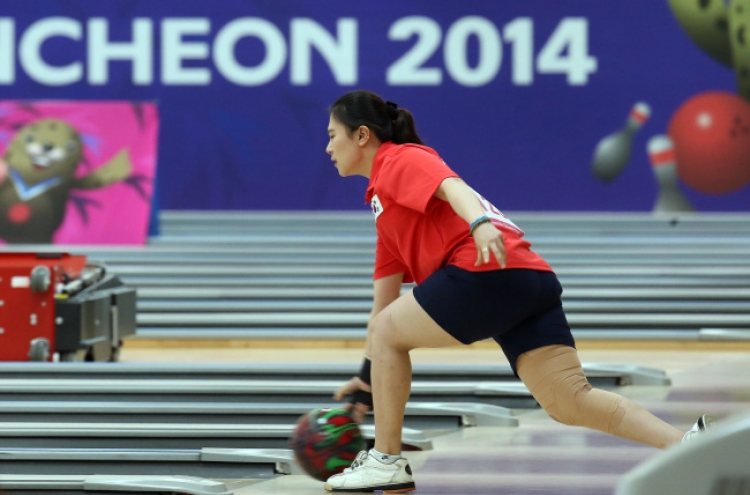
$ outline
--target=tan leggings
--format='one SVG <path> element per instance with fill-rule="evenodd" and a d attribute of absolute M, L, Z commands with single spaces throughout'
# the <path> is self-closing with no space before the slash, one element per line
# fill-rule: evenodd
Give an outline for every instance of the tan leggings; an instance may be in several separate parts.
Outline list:
<path fill-rule="evenodd" d="M 683 433 L 656 417 L 634 402 L 617 394 L 593 388 L 588 382 L 585 376 L 575 349 L 565 345 L 552 345 L 532 350 L 521 355 L 517 362 L 517 370 L 520 377 L 535 398 L 552 419 L 567 425 L 587 427 L 630 440 L 663 449 L 681 441 Z"/>

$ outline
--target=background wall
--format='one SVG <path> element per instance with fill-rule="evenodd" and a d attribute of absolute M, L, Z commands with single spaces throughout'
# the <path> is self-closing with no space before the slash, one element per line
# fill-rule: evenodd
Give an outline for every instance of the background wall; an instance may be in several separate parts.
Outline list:
<path fill-rule="evenodd" d="M 346 90 L 368 88 L 414 112 L 420 133 L 465 180 L 505 210 L 616 211 L 650 211 L 658 192 L 645 147 L 650 136 L 666 133 L 671 116 L 687 99 L 713 89 L 736 93 L 734 71 L 705 54 L 681 29 L 666 0 L 634 0 L 627 2 L 527 0 L 438 2 L 430 0 L 383 0 L 376 2 L 281 0 L 270 2 L 236 0 L 161 2 L 157 1 L 33 0 L 1 3 L 0 10 L 0 99 L 35 99 L 145 100 L 158 102 L 161 122 L 158 162 L 161 209 L 363 209 L 364 178 L 341 180 L 325 153 L 328 106 Z M 634 138 L 631 161 L 615 180 L 606 185 L 591 174 L 592 154 L 600 138 L 623 127 L 634 102 L 648 102 L 653 114 Z M 688 199 L 698 211 L 748 211 L 750 186 L 723 194 L 707 194 L 681 184 Z"/>

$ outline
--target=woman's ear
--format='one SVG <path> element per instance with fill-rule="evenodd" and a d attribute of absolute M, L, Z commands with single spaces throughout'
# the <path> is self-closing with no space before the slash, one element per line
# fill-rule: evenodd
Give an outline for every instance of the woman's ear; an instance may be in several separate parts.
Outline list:
<path fill-rule="evenodd" d="M 358 130 L 358 142 L 360 146 L 362 146 L 366 145 L 369 140 L 370 136 L 370 130 L 368 127 L 364 126 L 360 126 Z"/>

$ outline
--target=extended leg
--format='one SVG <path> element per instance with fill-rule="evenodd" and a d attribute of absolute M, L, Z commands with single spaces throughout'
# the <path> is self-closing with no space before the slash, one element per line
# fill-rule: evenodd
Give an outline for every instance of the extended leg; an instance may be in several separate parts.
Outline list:
<path fill-rule="evenodd" d="M 517 372 L 534 397 L 554 420 L 568 425 L 588 427 L 637 442 L 663 449 L 682 440 L 683 433 L 655 416 L 633 401 L 613 393 L 593 388 L 588 382 L 584 374 L 575 349 L 569 346 L 554 345 L 538 348 L 521 355 L 517 362 Z"/>

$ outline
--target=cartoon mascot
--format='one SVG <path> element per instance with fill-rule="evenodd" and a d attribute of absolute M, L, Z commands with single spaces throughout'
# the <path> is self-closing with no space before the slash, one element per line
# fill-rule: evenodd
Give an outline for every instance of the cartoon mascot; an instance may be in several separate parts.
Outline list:
<path fill-rule="evenodd" d="M 127 150 L 123 149 L 106 164 L 85 176 L 76 178 L 75 173 L 83 157 L 82 141 L 78 132 L 65 121 L 57 119 L 40 119 L 23 126 L 12 138 L 0 163 L 0 237 L 9 243 L 52 243 L 54 233 L 62 223 L 71 191 L 101 188 L 127 178 L 133 169 Z"/>

